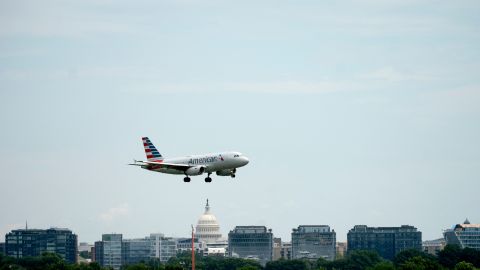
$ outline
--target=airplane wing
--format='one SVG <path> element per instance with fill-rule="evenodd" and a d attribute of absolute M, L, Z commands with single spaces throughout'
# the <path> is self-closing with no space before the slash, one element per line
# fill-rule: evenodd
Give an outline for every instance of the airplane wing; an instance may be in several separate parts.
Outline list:
<path fill-rule="evenodd" d="M 150 165 L 157 168 L 162 168 L 173 169 L 177 170 L 184 171 L 193 166 L 184 164 L 180 164 L 168 163 L 161 162 L 143 161 L 136 161 L 135 159 L 135 163 L 128 165 L 143 166 Z"/>

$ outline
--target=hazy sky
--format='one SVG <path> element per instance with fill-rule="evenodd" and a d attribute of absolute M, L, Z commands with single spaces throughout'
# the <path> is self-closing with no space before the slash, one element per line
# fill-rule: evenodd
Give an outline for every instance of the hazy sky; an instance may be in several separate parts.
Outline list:
<path fill-rule="evenodd" d="M 480 223 L 480 4 L 479 0 L 465 1 L 370 0 L 366 1 L 264 1 L 186 0 L 176 1 L 50 0 L 44 1 L 0 0 L 0 242 L 11 229 L 24 227 L 25 219 L 34 228 L 67 227 L 79 235 L 79 242 L 100 240 L 102 233 L 123 233 L 125 237 L 142 237 L 156 231 L 171 236 L 188 236 L 191 224 L 195 224 L 208 197 L 225 235 L 236 225 L 267 225 L 278 236 L 289 241 L 291 229 L 301 224 L 327 224 L 337 231 L 337 240 L 346 240 L 347 231 L 355 225 L 386 226 L 413 225 L 423 232 L 423 239 L 440 238 L 442 230 L 469 218 L 472 223 Z M 236 178 L 214 176 L 212 183 L 204 183 L 204 177 L 193 177 L 191 183 L 184 183 L 182 176 L 158 174 L 127 165 L 133 158 L 144 159 L 141 136 L 149 136 L 162 154 L 167 157 L 230 150 L 240 151 L 250 158 L 250 164 L 238 171 Z"/>

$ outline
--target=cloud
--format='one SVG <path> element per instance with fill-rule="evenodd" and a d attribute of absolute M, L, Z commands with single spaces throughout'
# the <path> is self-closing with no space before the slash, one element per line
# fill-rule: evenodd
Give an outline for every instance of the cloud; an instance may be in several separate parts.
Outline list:
<path fill-rule="evenodd" d="M 129 216 L 130 212 L 130 207 L 127 203 L 123 203 L 119 205 L 118 206 L 109 208 L 106 212 L 100 214 L 99 217 L 100 220 L 107 223 L 111 223 L 117 219 Z"/>

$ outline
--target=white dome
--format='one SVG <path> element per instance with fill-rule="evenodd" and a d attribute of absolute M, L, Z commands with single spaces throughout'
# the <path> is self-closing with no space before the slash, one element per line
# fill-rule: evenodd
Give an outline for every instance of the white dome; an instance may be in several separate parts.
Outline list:
<path fill-rule="evenodd" d="M 218 241 L 222 236 L 220 231 L 220 227 L 215 216 L 210 212 L 210 208 L 209 203 L 207 198 L 207 203 L 205 209 L 205 214 L 201 215 L 198 221 L 196 228 L 196 237 L 201 241 L 208 243 L 212 243 Z"/>

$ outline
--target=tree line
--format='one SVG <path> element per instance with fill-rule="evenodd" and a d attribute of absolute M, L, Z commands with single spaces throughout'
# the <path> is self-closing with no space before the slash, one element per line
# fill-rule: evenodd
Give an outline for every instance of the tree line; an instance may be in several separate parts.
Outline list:
<path fill-rule="evenodd" d="M 454 245 L 448 245 L 435 256 L 416 250 L 406 250 L 401 252 L 391 261 L 383 259 L 375 252 L 363 250 L 350 252 L 346 257 L 331 261 L 327 261 L 323 259 L 313 260 L 280 260 L 269 262 L 264 266 L 254 260 L 213 256 L 204 257 L 198 254 L 196 256 L 196 270 L 445 270 L 449 269 L 458 270 L 480 270 L 480 251 L 468 248 L 463 249 Z M 57 254 L 45 253 L 41 256 L 36 257 L 14 258 L 0 254 L 0 270 L 12 269 L 25 270 L 107 270 L 111 268 L 102 267 L 97 263 L 90 263 L 70 264 L 61 259 Z M 178 270 L 191 269 L 191 254 L 187 252 L 182 252 L 165 263 L 161 263 L 158 259 L 146 261 L 131 265 L 124 265 L 121 270 Z"/>

